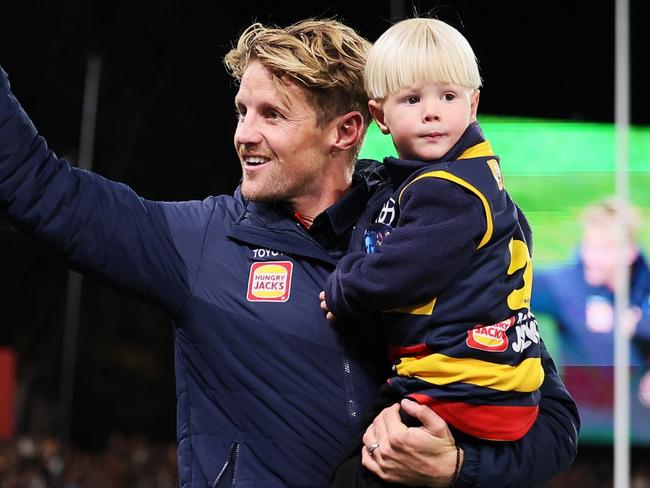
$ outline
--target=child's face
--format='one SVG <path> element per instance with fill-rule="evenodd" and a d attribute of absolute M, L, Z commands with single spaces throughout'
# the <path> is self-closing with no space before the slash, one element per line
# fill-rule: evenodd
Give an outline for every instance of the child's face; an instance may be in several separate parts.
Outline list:
<path fill-rule="evenodd" d="M 475 121 L 479 97 L 479 91 L 451 84 L 428 83 L 403 89 L 386 97 L 380 102 L 371 100 L 369 105 L 372 113 L 383 133 L 391 135 L 399 156 L 403 159 L 428 161 L 438 159 L 448 152 L 459 139 L 470 123 Z"/>

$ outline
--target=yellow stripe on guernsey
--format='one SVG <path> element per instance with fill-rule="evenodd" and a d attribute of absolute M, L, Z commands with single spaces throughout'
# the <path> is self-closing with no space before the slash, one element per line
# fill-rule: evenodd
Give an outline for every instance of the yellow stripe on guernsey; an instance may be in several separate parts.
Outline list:
<path fill-rule="evenodd" d="M 485 233 L 477 248 L 479 249 L 488 243 L 492 235 L 493 229 L 493 221 L 491 209 L 485 196 L 473 185 L 457 176 L 446 171 L 438 170 L 424 173 L 414 179 L 402 189 L 398 197 L 398 205 L 405 190 L 415 182 L 425 178 L 439 178 L 448 180 L 456 183 L 468 189 L 478 196 L 483 204 L 486 216 L 487 226 Z M 478 157 L 493 156 L 493 151 L 488 141 L 483 142 L 471 147 L 464 151 L 458 159 L 468 159 Z"/>
<path fill-rule="evenodd" d="M 458 159 L 469 159 L 479 157 L 487 157 L 494 156 L 494 153 L 489 142 L 485 141 L 467 149 L 460 155 Z"/>
<path fill-rule="evenodd" d="M 402 358 L 396 369 L 399 376 L 414 377 L 435 385 L 445 385 L 460 382 L 502 391 L 533 392 L 541 386 L 544 378 L 544 374 L 540 358 L 528 358 L 515 366 L 500 364 L 469 358 L 454 358 L 441 354 L 435 353 L 419 359 L 415 358 Z"/>
<path fill-rule="evenodd" d="M 465 358 L 461 359 L 449 357 L 442 354 L 431 354 L 420 359 L 412 358 L 403 358 L 397 366 L 397 374 L 401 376 L 409 376 L 436 385 L 447 385 L 451 383 L 465 383 L 501 391 L 516 391 L 529 393 L 538 389 L 544 380 L 544 372 L 540 358 L 529 358 L 514 366 L 503 364 L 492 363 L 478 359 Z"/>
<path fill-rule="evenodd" d="M 452 181 L 468 189 L 477 195 L 483 204 L 486 216 L 487 227 L 484 236 L 476 249 L 479 249 L 488 243 L 493 234 L 493 222 L 491 210 L 486 198 L 478 189 L 466 181 L 452 174 L 445 171 L 432 171 L 420 175 L 403 188 L 398 197 L 398 205 L 401 201 L 401 198 L 404 192 L 410 185 L 419 180 L 425 178 L 440 178 Z M 436 298 L 431 299 L 433 300 L 410 307 L 400 307 L 396 309 L 389 310 L 388 312 L 397 312 L 406 313 L 414 315 L 431 315 L 435 305 Z M 493 155 L 492 148 L 487 140 L 465 150 L 458 159 L 468 159 L 476 157 L 484 157 Z"/>

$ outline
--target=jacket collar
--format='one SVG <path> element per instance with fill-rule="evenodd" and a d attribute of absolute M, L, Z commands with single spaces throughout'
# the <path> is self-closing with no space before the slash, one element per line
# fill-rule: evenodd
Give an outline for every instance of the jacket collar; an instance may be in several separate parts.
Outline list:
<path fill-rule="evenodd" d="M 304 256 L 335 264 L 347 250 L 350 237 L 356 223 L 364 212 L 371 194 L 386 183 L 387 176 L 380 164 L 374 161 L 363 160 L 358 163 L 351 188 L 340 200 L 316 217 L 311 228 L 307 230 L 296 220 L 291 209 L 284 202 L 248 202 L 241 195 L 238 188 L 235 192 L 235 198 L 239 199 L 243 206 L 243 211 L 228 233 L 228 237 L 249 244 L 260 246 L 290 254 Z"/>

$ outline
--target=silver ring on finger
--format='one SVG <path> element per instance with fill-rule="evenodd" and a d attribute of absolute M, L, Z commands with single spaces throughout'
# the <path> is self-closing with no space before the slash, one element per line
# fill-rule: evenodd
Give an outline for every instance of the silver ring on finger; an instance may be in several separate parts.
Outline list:
<path fill-rule="evenodd" d="M 378 441 L 367 446 L 366 447 L 369 453 L 372 455 L 375 450 L 379 448 L 379 444 Z"/>

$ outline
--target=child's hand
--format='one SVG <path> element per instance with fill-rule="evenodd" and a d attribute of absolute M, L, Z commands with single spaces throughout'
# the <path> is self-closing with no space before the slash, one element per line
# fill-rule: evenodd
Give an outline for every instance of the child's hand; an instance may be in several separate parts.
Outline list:
<path fill-rule="evenodd" d="M 320 303 L 320 307 L 325 313 L 326 311 L 326 317 L 328 320 L 333 322 L 336 321 L 336 318 L 329 310 L 325 300 L 325 292 L 321 291 L 319 295 Z"/>

